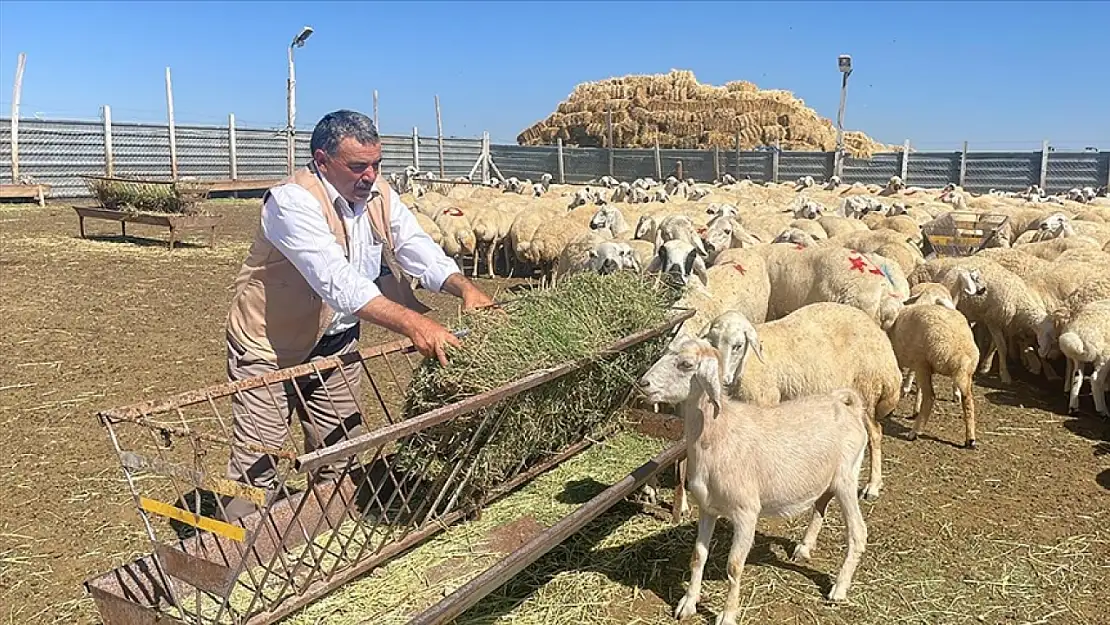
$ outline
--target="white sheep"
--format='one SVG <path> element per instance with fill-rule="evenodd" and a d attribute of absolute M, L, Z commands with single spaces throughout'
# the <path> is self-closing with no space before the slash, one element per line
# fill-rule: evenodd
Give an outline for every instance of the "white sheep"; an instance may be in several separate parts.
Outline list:
<path fill-rule="evenodd" d="M 693 245 L 703 257 L 708 256 L 702 240 L 690 218 L 681 214 L 666 216 L 659 222 L 656 231 L 656 244 L 657 248 L 667 241 L 675 239 L 681 239 Z"/>
<path fill-rule="evenodd" d="M 443 233 L 442 248 L 447 255 L 453 257 L 461 268 L 463 255 L 474 257 L 477 249 L 477 243 L 473 227 L 468 216 L 458 207 L 452 206 L 442 210 L 434 219 Z"/>
<path fill-rule="evenodd" d="M 1110 299 L 1092 302 L 1080 308 L 1064 326 L 1058 340 L 1061 352 L 1067 357 L 1069 364 L 1069 374 L 1071 378 L 1069 400 L 1069 410 L 1073 412 L 1078 410 L 1079 402 L 1078 398 L 1084 377 L 1084 367 L 1090 364 L 1093 369 L 1089 377 L 1096 411 L 1099 415 L 1110 417 L 1110 411 L 1107 407 L 1106 393 L 1110 376 Z"/>
<path fill-rule="evenodd" d="M 610 237 L 615 238 L 622 237 L 631 232 L 631 229 L 625 220 L 621 211 L 615 207 L 609 206 L 604 206 L 599 208 L 592 218 L 589 225 L 591 229 L 606 232 Z"/>
<path fill-rule="evenodd" d="M 719 182 L 720 186 L 726 186 L 738 183 L 737 182 L 737 179 L 732 175 L 728 173 L 725 173 Z"/>
<path fill-rule="evenodd" d="M 901 398 L 902 373 L 887 335 L 862 312 L 847 305 L 828 302 L 809 305 L 779 320 L 755 325 L 738 312 L 730 311 L 713 320 L 701 334 L 722 353 L 725 384 L 731 397 L 765 406 L 845 387 L 854 388 L 863 398 L 870 451 L 870 476 L 861 496 L 870 501 L 879 497 L 882 487 L 882 430 L 878 422 L 893 412 Z"/>
<path fill-rule="evenodd" d="M 798 179 L 795 185 L 795 190 L 798 191 L 810 188 L 814 186 L 815 182 L 812 176 L 805 176 Z"/>
<path fill-rule="evenodd" d="M 833 601 L 844 601 L 867 544 L 867 528 L 856 497 L 866 438 L 861 397 L 849 388 L 768 407 L 751 406 L 729 400 L 722 392 L 719 354 L 706 341 L 690 338 L 670 347 L 639 381 L 637 387 L 648 401 L 676 404 L 686 432 L 690 490 L 699 506 L 698 536 L 691 562 L 691 581 L 674 614 L 679 619 L 694 615 L 700 598 L 703 573 L 716 520 L 725 516 L 733 525 L 733 538 L 728 561 L 729 590 L 718 625 L 735 625 L 739 604 L 740 579 L 760 517 L 791 517 L 813 508 L 812 516 L 803 539 L 795 550 L 793 558 L 804 561 L 812 555 L 830 500 L 836 497 L 848 527 L 847 553 L 828 598 Z"/>
<path fill-rule="evenodd" d="M 825 207 L 819 203 L 807 197 L 799 196 L 799 200 L 796 207 L 793 210 L 794 217 L 797 219 L 805 219 L 814 220 L 819 218 L 825 211 Z"/>
<path fill-rule="evenodd" d="M 834 191 L 842 184 L 840 176 L 835 175 L 830 177 L 824 186 L 824 190 Z"/>
<path fill-rule="evenodd" d="M 902 308 L 887 332 L 900 367 L 910 370 L 918 381 L 919 387 L 915 420 L 909 439 L 914 441 L 924 429 L 932 413 L 935 395 L 932 379 L 934 373 L 950 377 L 955 385 L 965 421 L 965 448 L 976 448 L 975 406 L 972 391 L 972 380 L 980 355 L 974 336 L 965 317 L 956 310 L 923 302 Z"/>
<path fill-rule="evenodd" d="M 655 190 L 651 197 L 652 201 L 663 203 L 667 203 L 670 199 L 670 195 L 665 189 L 661 188 Z"/>
<path fill-rule="evenodd" d="M 683 296 L 673 305 L 681 309 L 693 309 L 698 312 L 683 324 L 680 333 L 695 334 L 700 332 L 715 318 L 726 311 L 737 311 L 749 318 L 761 322 L 766 319 L 771 288 L 767 274 L 766 261 L 761 255 L 751 250 L 736 250 L 728 262 L 705 268 L 700 257 L 684 240 L 669 241 L 660 248 L 657 261 L 661 269 L 661 275 L 669 275 L 684 286 Z M 700 280 L 692 279 L 695 273 Z"/>

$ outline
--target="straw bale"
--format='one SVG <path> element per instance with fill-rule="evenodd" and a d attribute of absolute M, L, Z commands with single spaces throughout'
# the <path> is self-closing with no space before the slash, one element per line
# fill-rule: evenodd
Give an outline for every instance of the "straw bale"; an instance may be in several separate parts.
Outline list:
<path fill-rule="evenodd" d="M 558 104 L 555 113 L 521 132 L 517 142 L 523 145 L 548 144 L 561 137 L 568 145 L 605 146 L 608 129 L 605 111 L 611 111 L 615 147 L 651 147 L 658 140 L 660 147 L 706 149 L 713 147 L 734 148 L 738 132 L 743 150 L 779 142 L 785 150 L 826 151 L 836 148 L 836 131 L 831 121 L 820 116 L 787 90 L 761 90 L 749 81 L 731 81 L 720 87 L 699 83 L 692 71 L 674 70 L 666 74 L 624 76 L 577 85 L 567 100 Z M 846 131 L 845 146 L 851 156 L 867 158 L 878 152 L 896 151 L 896 146 L 881 145 L 860 131 Z"/>

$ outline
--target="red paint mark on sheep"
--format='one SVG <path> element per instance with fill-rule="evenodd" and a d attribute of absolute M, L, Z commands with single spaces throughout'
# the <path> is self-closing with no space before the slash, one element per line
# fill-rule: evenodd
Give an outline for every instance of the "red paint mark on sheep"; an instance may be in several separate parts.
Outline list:
<path fill-rule="evenodd" d="M 746 269 L 745 271 L 744 267 L 740 264 L 737 263 L 732 265 L 733 268 L 742 275 L 746 275 Z"/>
<path fill-rule="evenodd" d="M 462 210 L 458 208 L 454 207 L 450 207 L 443 210 L 443 214 L 454 216 L 463 216 L 464 214 Z"/>

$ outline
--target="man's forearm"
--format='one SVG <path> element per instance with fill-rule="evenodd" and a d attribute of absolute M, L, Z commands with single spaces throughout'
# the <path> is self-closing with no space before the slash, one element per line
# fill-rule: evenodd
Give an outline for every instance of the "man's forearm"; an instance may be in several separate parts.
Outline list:
<path fill-rule="evenodd" d="M 461 273 L 453 273 L 443 283 L 441 290 L 460 298 L 464 298 L 468 292 L 477 290 L 477 287 L 471 282 Z"/>
<path fill-rule="evenodd" d="M 411 336 L 413 326 L 423 317 L 418 313 L 406 307 L 396 303 L 382 294 L 373 298 L 357 312 L 356 316 L 362 320 L 378 325 L 399 334 L 406 336 Z"/>

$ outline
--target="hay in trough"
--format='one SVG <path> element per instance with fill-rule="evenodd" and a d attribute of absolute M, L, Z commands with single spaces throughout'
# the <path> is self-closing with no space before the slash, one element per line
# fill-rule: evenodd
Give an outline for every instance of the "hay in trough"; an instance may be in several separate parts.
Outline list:
<path fill-rule="evenodd" d="M 198 205 L 207 198 L 208 190 L 207 185 L 196 181 L 149 181 L 120 178 L 92 177 L 85 177 L 85 183 L 103 208 L 131 212 L 141 212 L 183 214 L 199 214 Z"/>
<path fill-rule="evenodd" d="M 626 336 L 663 323 L 678 294 L 666 285 L 657 286 L 638 275 L 622 272 L 605 276 L 589 273 L 571 276 L 555 287 L 531 293 L 505 306 L 509 314 L 487 311 L 463 315 L 458 326 L 469 331 L 460 349 L 451 350 L 449 367 L 444 368 L 430 358 L 415 371 L 403 417 L 409 418 L 504 385 L 537 371 L 588 357 Z M 396 458 L 399 465 L 414 471 L 430 462 L 435 470 L 458 466 L 468 479 L 459 501 L 480 502 L 492 488 L 539 461 L 603 429 L 628 392 L 630 385 L 659 355 L 667 339 L 665 335 L 595 361 L 581 369 L 494 404 L 488 408 L 444 422 L 400 442 Z M 474 447 L 469 444 L 477 435 L 482 443 Z"/>
<path fill-rule="evenodd" d="M 565 144 L 586 147 L 606 147 L 608 110 L 612 115 L 613 147 L 650 148 L 657 142 L 663 148 L 706 149 L 714 146 L 735 150 L 738 139 L 743 150 L 780 143 L 783 150 L 812 151 L 833 151 L 836 144 L 836 131 L 832 121 L 820 116 L 800 99 L 785 90 L 760 90 L 751 82 L 737 81 L 718 86 L 699 83 L 691 71 L 673 70 L 667 74 L 635 75 L 579 84 L 553 114 L 522 132 L 517 139 L 520 145 L 548 145 L 561 138 Z M 877 152 L 897 151 L 895 147 L 878 144 L 862 132 L 848 131 L 845 135 L 845 148 L 849 155 L 866 158 Z"/>

